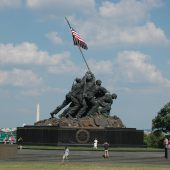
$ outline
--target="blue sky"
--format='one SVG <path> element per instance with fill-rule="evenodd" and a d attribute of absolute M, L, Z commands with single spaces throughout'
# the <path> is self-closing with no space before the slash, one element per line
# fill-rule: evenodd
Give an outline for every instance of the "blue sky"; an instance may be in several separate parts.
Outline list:
<path fill-rule="evenodd" d="M 170 101 L 170 76 L 169 72 L 170 68 L 170 26 L 168 18 L 170 15 L 170 1 L 166 0 L 114 0 L 110 1 L 100 0 L 88 0 L 84 1 L 76 0 L 69 1 L 63 0 L 0 0 L 0 21 L 1 21 L 0 34 L 0 127 L 16 127 L 25 124 L 32 125 L 36 119 L 36 107 L 39 102 L 40 106 L 40 119 L 45 119 L 50 117 L 49 113 L 58 105 L 62 102 L 66 94 L 70 89 L 73 81 L 75 77 L 82 77 L 87 70 L 79 51 L 73 44 L 69 28 L 64 18 L 66 16 L 75 30 L 80 33 L 88 45 L 89 49 L 83 51 L 89 65 L 96 78 L 102 80 L 103 84 L 109 91 L 117 94 L 118 98 L 113 102 L 111 114 L 120 117 L 126 126 L 139 129 L 146 129 L 151 128 L 152 120 L 163 106 Z"/>

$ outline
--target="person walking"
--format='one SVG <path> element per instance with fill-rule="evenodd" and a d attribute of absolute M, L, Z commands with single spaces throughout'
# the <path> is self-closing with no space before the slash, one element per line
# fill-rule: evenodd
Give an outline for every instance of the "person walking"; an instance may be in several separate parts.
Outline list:
<path fill-rule="evenodd" d="M 103 144 L 104 148 L 104 153 L 103 157 L 105 158 L 109 158 L 109 149 L 108 151 L 109 147 L 109 143 L 107 142 L 106 142 Z"/>
<path fill-rule="evenodd" d="M 63 164 L 66 158 L 67 160 L 70 153 L 69 149 L 66 145 L 62 159 Z"/>
<path fill-rule="evenodd" d="M 18 140 L 19 149 L 22 150 L 23 141 L 22 137 L 19 137 Z"/>

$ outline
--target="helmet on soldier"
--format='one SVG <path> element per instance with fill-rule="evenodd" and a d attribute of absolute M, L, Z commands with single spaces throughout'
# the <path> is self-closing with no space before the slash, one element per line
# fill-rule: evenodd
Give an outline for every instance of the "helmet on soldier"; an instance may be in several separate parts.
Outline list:
<path fill-rule="evenodd" d="M 75 80 L 78 84 L 79 82 L 80 84 L 81 80 L 80 78 L 76 78 Z"/>
<path fill-rule="evenodd" d="M 112 99 L 116 99 L 117 97 L 117 96 L 114 92 L 112 95 Z"/>
<path fill-rule="evenodd" d="M 101 80 L 96 80 L 96 85 L 99 85 L 100 86 L 102 82 Z"/>

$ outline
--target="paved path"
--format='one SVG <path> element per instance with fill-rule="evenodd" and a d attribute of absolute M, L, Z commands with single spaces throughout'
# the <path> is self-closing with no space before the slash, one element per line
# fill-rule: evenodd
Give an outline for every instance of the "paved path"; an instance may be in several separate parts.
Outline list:
<path fill-rule="evenodd" d="M 118 152 L 112 151 L 109 152 L 110 156 L 108 159 L 102 157 L 102 156 L 104 152 L 100 151 L 70 151 L 70 156 L 68 162 L 81 163 L 98 163 L 121 164 L 140 164 L 161 165 L 170 165 L 170 160 L 166 160 L 164 157 L 164 153 L 162 152 Z M 17 156 L 15 158 L 11 158 L 4 161 L 17 161 L 22 162 L 20 161 L 33 162 L 61 162 L 63 151 L 61 150 L 38 150 L 25 149 L 21 150 L 18 150 Z"/>

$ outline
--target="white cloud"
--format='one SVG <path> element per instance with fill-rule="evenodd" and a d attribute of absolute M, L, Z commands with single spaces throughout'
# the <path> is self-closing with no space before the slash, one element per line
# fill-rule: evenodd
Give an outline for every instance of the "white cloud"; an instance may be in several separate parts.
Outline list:
<path fill-rule="evenodd" d="M 69 53 L 55 54 L 50 56 L 48 53 L 49 52 L 39 50 L 37 46 L 33 43 L 25 42 L 22 43 L 17 45 L 9 44 L 0 44 L 0 63 L 3 64 L 30 64 L 49 65 L 54 65 L 59 63 L 64 60 L 67 60 L 69 57 Z"/>
<path fill-rule="evenodd" d="M 60 54 L 57 54 L 49 55 L 48 52 L 39 50 L 37 46 L 35 44 L 27 42 L 22 43 L 17 45 L 9 44 L 0 44 L 0 64 L 33 64 L 40 65 L 53 66 L 61 64 L 59 63 L 63 64 L 65 62 L 69 62 L 71 63 L 70 59 L 70 55 L 68 52 L 64 52 Z"/>
<path fill-rule="evenodd" d="M 109 60 L 103 60 L 97 61 L 93 59 L 89 60 L 88 61 L 89 66 L 95 74 L 112 74 L 113 70 L 113 63 Z"/>
<path fill-rule="evenodd" d="M 156 27 L 154 23 L 148 22 L 150 23 L 146 23 L 146 25 L 139 27 L 135 27 L 130 30 L 131 29 L 125 30 L 127 31 L 122 31 L 119 38 L 120 42 L 129 43 L 136 44 L 134 43 L 153 44 L 170 44 L 170 40 L 167 39 L 165 35 L 163 30 L 159 28 Z"/>
<path fill-rule="evenodd" d="M 161 84 L 159 85 L 170 87 L 170 80 L 164 77 L 163 76 L 159 70 L 152 64 L 150 64 L 148 60 L 149 58 L 150 57 L 142 53 L 137 51 L 124 51 L 118 55 L 117 62 L 119 70 L 120 75 L 123 75 L 123 78 L 130 81 L 135 82 L 148 82 L 156 84 Z"/>
<path fill-rule="evenodd" d="M 166 38 L 166 36 L 164 32 L 161 28 L 157 28 L 154 23 L 149 22 L 142 26 L 140 26 L 126 27 L 126 28 L 110 25 L 106 23 L 103 27 L 98 25 L 99 26 L 93 25 L 93 23 L 92 22 L 90 27 L 90 23 L 87 24 L 90 29 L 88 29 L 88 34 L 86 31 L 87 36 L 91 38 L 87 38 L 87 42 L 89 45 L 90 46 L 103 46 L 110 47 L 114 45 L 123 45 L 121 44 L 130 45 L 138 44 L 143 45 L 170 45 L 170 40 Z"/>
<path fill-rule="evenodd" d="M 147 8 L 146 7 L 142 2 L 138 1 L 138 2 L 133 0 L 127 1 L 128 0 L 124 1 L 124 0 L 118 3 L 114 3 L 109 1 L 104 1 L 100 7 L 99 8 L 99 14 L 100 16 L 105 18 L 105 19 L 109 18 L 113 20 L 113 21 L 120 22 L 128 22 L 126 21 L 135 22 L 139 22 L 139 20 L 146 18 L 147 13 L 146 12 Z M 124 20 L 120 20 L 121 17 Z"/>
<path fill-rule="evenodd" d="M 83 36 L 86 40 L 89 46 L 104 46 L 111 47 L 114 45 L 134 45 L 138 44 L 143 45 L 143 44 L 152 45 L 161 45 L 170 44 L 170 40 L 166 36 L 165 32 L 160 28 L 155 25 L 150 19 L 150 14 L 153 9 L 162 5 L 162 1 L 158 0 L 155 1 L 151 0 L 143 0 L 139 1 L 135 0 L 121 0 L 117 2 L 109 1 L 104 1 L 95 12 L 91 16 L 86 19 L 83 18 L 78 20 L 72 16 L 71 21 L 74 25 L 78 25 L 79 31 Z"/>
<path fill-rule="evenodd" d="M 156 27 L 156 25 L 152 22 L 148 22 L 141 26 L 133 25 L 129 26 L 125 25 L 127 26 L 114 25 L 114 23 L 105 22 L 105 21 L 101 19 L 97 21 L 99 22 L 99 23 L 94 24 L 95 21 L 82 22 L 81 25 L 85 28 L 82 28 L 82 32 L 87 32 L 83 34 L 86 35 L 87 43 L 91 46 L 109 46 L 122 44 L 129 45 L 139 44 L 156 45 L 168 45 L 170 44 L 170 40 L 166 38 L 166 36 L 164 32 L 161 28 Z"/>
<path fill-rule="evenodd" d="M 92 21 L 86 23 L 84 22 L 83 21 L 81 25 L 85 28 L 82 28 L 82 34 L 86 36 L 86 41 L 89 46 L 104 46 L 111 47 L 114 45 L 121 45 L 119 44 L 132 45 L 136 44 L 145 45 L 170 45 L 170 41 L 166 36 L 164 32 L 161 28 L 156 27 L 154 23 L 150 22 L 147 23 L 142 26 L 136 26 L 136 25 L 128 27 L 124 27 L 113 25 L 115 24 L 106 23 L 101 20 L 99 23 L 94 24 L 94 22 Z"/>
<path fill-rule="evenodd" d="M 136 22 L 138 23 L 142 21 L 148 17 L 148 11 L 154 7 L 159 6 L 161 2 L 160 0 L 154 0 L 156 1 L 150 0 L 143 0 L 139 1 L 135 0 L 121 0 L 117 3 L 114 3 L 109 1 L 105 1 L 101 3 L 103 4 L 99 7 L 99 15 L 105 18 L 105 19 L 109 18 L 119 23 L 121 22 L 122 23 L 126 22 L 126 24 L 130 22 L 130 23 L 134 23 Z M 121 21 L 120 19 L 121 17 Z"/>
<path fill-rule="evenodd" d="M 70 1 L 66 0 L 34 0 L 26 0 L 26 3 L 29 8 L 34 9 L 40 9 L 40 10 L 44 9 L 48 10 L 48 9 L 52 10 L 51 9 L 55 10 L 55 13 L 61 12 L 63 13 L 70 12 L 74 12 L 74 13 L 78 11 L 85 12 L 83 13 L 88 13 L 94 10 L 95 6 L 95 0 L 85 0 L 87 1 L 73 0 Z"/>
<path fill-rule="evenodd" d="M 0 70 L 0 85 L 4 85 L 19 86 L 35 86 L 41 83 L 42 79 L 32 72 L 32 70 L 24 70 L 18 69 L 14 69 L 11 71 L 4 71 Z"/>
<path fill-rule="evenodd" d="M 6 7 L 4 8 L 9 7 L 13 7 L 11 8 L 16 7 L 20 6 L 21 2 L 21 0 L 0 0 L 0 8 L 3 8 Z"/>
<path fill-rule="evenodd" d="M 62 38 L 59 36 L 57 32 L 50 32 L 46 34 L 46 36 L 50 41 L 56 45 L 62 44 L 63 42 Z"/>
<path fill-rule="evenodd" d="M 37 46 L 35 44 L 27 42 L 22 43 L 17 45 L 9 44 L 0 44 L 0 63 L 3 64 L 21 64 L 19 65 L 27 64 L 42 65 L 50 68 L 46 68 L 52 73 L 57 72 L 68 73 L 77 70 L 77 68 L 70 58 L 70 54 L 68 52 L 64 52 L 60 54 L 57 54 L 49 55 L 48 52 L 39 50 Z"/>
<path fill-rule="evenodd" d="M 78 31 L 84 38 L 87 42 L 89 46 L 103 46 L 111 47 L 114 45 L 131 45 L 138 44 L 142 45 L 144 44 L 151 45 L 170 44 L 170 40 L 166 37 L 165 33 L 162 29 L 157 27 L 150 19 L 150 14 L 153 9 L 160 7 L 164 3 L 160 0 L 140 0 L 142 1 L 134 0 L 105 1 L 101 1 L 101 3 L 98 3 L 93 0 L 82 1 L 78 0 L 67 1 L 65 0 L 27 0 L 27 6 L 32 9 L 48 9 L 46 15 L 51 16 L 56 19 L 62 14 L 62 16 L 66 14 L 71 20 L 69 21 L 78 27 Z M 46 35 L 52 42 L 58 44 L 63 42 L 56 32 L 52 32 Z M 79 19 L 75 18 L 77 11 L 80 17 Z M 82 15 L 86 11 L 89 15 Z M 51 8 L 56 9 L 51 11 Z"/>

